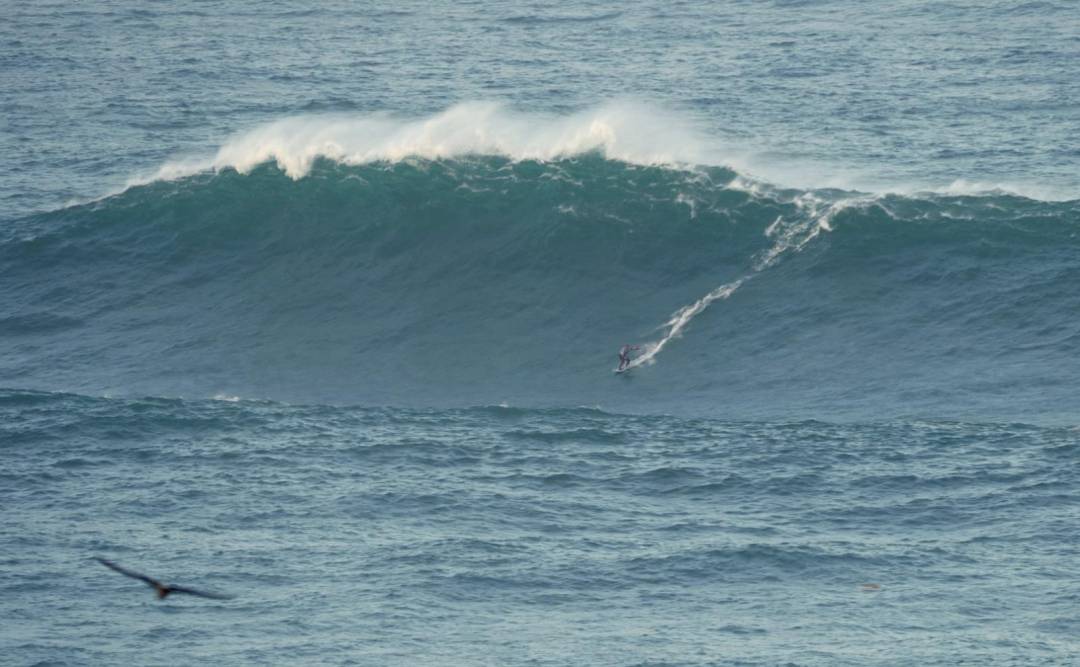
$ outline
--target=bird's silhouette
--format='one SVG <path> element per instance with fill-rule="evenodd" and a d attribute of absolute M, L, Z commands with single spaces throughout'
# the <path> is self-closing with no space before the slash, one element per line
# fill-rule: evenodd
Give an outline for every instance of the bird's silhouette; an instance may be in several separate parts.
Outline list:
<path fill-rule="evenodd" d="M 115 571 L 132 578 L 140 580 L 154 588 L 158 599 L 163 599 L 173 593 L 180 593 L 218 600 L 232 599 L 233 596 L 209 593 L 179 586 L 168 585 L 150 577 L 131 571 L 103 558 L 95 558 L 98 562 Z"/>

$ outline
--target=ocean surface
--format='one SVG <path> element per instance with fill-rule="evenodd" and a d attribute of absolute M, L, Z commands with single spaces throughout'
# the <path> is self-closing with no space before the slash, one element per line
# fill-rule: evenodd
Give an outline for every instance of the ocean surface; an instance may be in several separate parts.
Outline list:
<path fill-rule="evenodd" d="M 684 665 L 1080 665 L 1080 3 L 783 1 L 649 4 L 496 2 L 176 2 L 0 2 L 0 587 L 0 665 Z M 236 596 L 224 602 L 177 594 L 158 602 L 149 587 L 98 565 L 95 556 L 179 585 Z M 630 372 L 613 374 L 621 344 L 638 345 Z"/>

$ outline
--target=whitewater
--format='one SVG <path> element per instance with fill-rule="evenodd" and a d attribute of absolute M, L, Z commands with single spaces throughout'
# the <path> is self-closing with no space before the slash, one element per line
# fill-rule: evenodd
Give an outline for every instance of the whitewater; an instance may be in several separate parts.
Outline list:
<path fill-rule="evenodd" d="M 719 665 L 1070 665 L 1080 661 L 1078 601 L 1080 286 L 1080 32 L 1075 2 L 1018 3 L 682 2 L 665 7 L 510 3 L 109 2 L 0 3 L 0 110 L 0 513 L 0 664 Z M 228 601 L 175 595 L 158 602 L 149 586 L 101 566 L 98 557 L 174 584 L 233 595 Z M 622 344 L 638 346 L 630 373 L 612 374 Z"/>

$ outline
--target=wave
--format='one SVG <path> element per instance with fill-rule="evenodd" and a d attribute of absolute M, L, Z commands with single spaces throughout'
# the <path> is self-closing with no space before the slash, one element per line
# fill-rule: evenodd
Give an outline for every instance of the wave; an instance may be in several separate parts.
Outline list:
<path fill-rule="evenodd" d="M 709 166 L 732 169 L 751 182 L 776 183 L 805 190 L 826 188 L 908 196 L 934 194 L 951 196 L 974 195 L 1013 195 L 1046 201 L 1080 200 L 1080 191 L 1030 182 L 956 178 L 941 182 L 889 182 L 873 174 L 856 173 L 841 165 L 822 165 L 789 156 L 780 156 L 724 139 L 705 129 L 707 123 L 691 114 L 626 98 L 565 115 L 522 112 L 496 102 L 464 102 L 426 117 L 402 117 L 387 113 L 317 113 L 289 117 L 260 125 L 229 137 L 213 155 L 174 159 L 153 171 L 132 177 L 125 187 L 189 177 L 204 172 L 233 169 L 243 173 L 271 161 L 294 180 L 306 176 L 318 160 L 325 159 L 352 166 L 408 160 L 447 160 L 473 156 L 497 156 L 517 161 L 557 161 L 596 152 L 609 159 L 641 166 L 669 165 L 678 167 Z"/>
<path fill-rule="evenodd" d="M 707 141 L 689 122 L 672 112 L 632 102 L 613 103 L 566 116 L 516 112 L 494 102 L 461 103 L 428 118 L 408 119 L 386 114 L 328 114 L 296 116 L 265 124 L 230 138 L 212 158 L 191 158 L 169 162 L 150 175 L 133 179 L 132 184 L 179 178 L 210 170 L 234 169 L 243 173 L 271 161 L 294 180 L 308 175 L 317 160 L 326 159 L 350 166 L 407 160 L 444 160 L 476 155 L 499 156 L 513 160 L 552 161 L 597 151 L 612 160 L 640 165 L 713 163 L 715 157 L 702 150 Z"/>
<path fill-rule="evenodd" d="M 564 156 L 553 150 L 536 160 L 514 153 L 352 160 L 240 150 L 260 143 L 251 139 L 224 151 L 227 167 L 137 186 L 109 199 L 17 220 L 0 234 L 0 261 L 6 272 L 0 287 L 0 373 L 10 387 L 95 393 L 269 398 L 289 401 L 402 405 L 596 406 L 607 411 L 704 412 L 742 418 L 916 415 L 959 418 L 1064 419 L 1071 410 L 1080 349 L 1075 284 L 1080 275 L 1080 202 L 1037 201 L 1003 194 L 902 196 L 773 187 L 723 167 L 663 165 L 612 158 L 607 148 Z M 627 341 L 642 344 L 641 368 L 613 377 L 616 347 Z"/>

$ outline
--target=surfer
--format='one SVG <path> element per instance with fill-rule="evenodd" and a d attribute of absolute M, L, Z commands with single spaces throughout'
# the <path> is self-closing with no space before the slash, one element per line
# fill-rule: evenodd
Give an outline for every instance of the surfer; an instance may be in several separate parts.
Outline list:
<path fill-rule="evenodd" d="M 618 354 L 619 362 L 617 370 L 620 371 L 624 370 L 629 366 L 631 361 L 630 352 L 641 348 L 638 346 L 632 346 L 628 344 L 624 344 L 620 349 Z"/>

